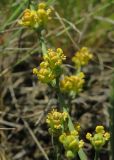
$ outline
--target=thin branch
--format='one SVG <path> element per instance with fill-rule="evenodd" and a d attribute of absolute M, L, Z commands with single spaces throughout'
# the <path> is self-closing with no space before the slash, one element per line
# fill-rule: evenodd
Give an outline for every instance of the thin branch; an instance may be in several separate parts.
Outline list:
<path fill-rule="evenodd" d="M 77 45 L 71 36 L 68 30 L 66 30 L 66 27 L 62 19 L 57 11 L 55 11 L 55 14 L 59 20 L 61 24 L 65 30 L 66 33 L 73 44 L 75 48 L 75 49 L 79 49 L 78 45 Z M 55 9 L 54 8 L 54 10 L 55 10 Z"/>
<path fill-rule="evenodd" d="M 49 159 L 46 153 L 42 147 L 40 143 L 31 129 L 28 124 L 24 119 L 23 121 L 25 126 L 28 130 L 31 136 L 38 147 L 40 151 L 41 151 L 43 155 L 46 160 L 50 160 Z"/>
<path fill-rule="evenodd" d="M 5 125 L 19 129 L 20 129 L 24 126 L 11 122 L 9 122 L 5 120 L 0 119 L 0 124 Z"/>

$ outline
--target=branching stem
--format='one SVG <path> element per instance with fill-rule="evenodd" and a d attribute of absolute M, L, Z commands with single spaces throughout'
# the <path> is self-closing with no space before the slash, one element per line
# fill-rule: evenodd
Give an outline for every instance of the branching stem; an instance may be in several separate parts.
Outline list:
<path fill-rule="evenodd" d="M 56 80 L 56 90 L 58 98 L 58 100 L 60 104 L 61 110 L 67 112 L 68 112 L 68 107 L 65 102 L 64 98 L 60 90 L 59 81 L 59 76 Z M 82 149 L 80 149 L 78 153 L 78 154 L 80 158 L 80 160 L 87 160 L 87 156 L 86 155 Z M 69 117 L 68 123 L 69 131 L 71 131 L 75 129 L 70 116 L 68 113 Z"/>

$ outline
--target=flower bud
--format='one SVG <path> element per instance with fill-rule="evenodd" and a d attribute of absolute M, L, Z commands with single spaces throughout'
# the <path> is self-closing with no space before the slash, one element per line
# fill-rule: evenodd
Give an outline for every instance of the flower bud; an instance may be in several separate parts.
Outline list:
<path fill-rule="evenodd" d="M 61 132 L 64 127 L 65 123 L 68 119 L 68 113 L 66 112 L 58 112 L 58 111 L 54 109 L 49 113 L 48 113 L 46 121 L 50 129 L 50 132 L 56 135 L 61 134 Z M 64 134 L 61 138 L 61 141 L 64 137 Z"/>
<path fill-rule="evenodd" d="M 84 76 L 83 72 L 81 72 L 77 75 L 67 76 L 62 80 L 60 82 L 61 91 L 66 92 L 71 92 L 72 91 L 77 94 L 82 90 L 83 85 L 85 81 L 84 80 Z"/>
<path fill-rule="evenodd" d="M 38 27 L 46 25 L 49 20 L 51 19 L 50 15 L 51 11 L 51 9 L 46 9 L 46 4 L 44 3 L 39 3 L 38 8 L 37 10 L 24 9 L 26 10 L 23 12 L 23 16 L 22 17 L 19 21 L 19 24 L 23 26 L 34 28 L 38 28 Z"/>
<path fill-rule="evenodd" d="M 79 150 L 80 149 L 84 146 L 84 144 L 83 140 L 82 140 L 77 139 L 79 138 L 78 132 L 75 130 L 69 133 L 62 133 L 64 134 L 60 135 L 59 140 L 63 145 L 65 149 L 66 157 L 71 158 L 71 159 L 74 158 Z"/>
<path fill-rule="evenodd" d="M 92 137 L 92 134 L 88 133 L 86 135 L 86 139 L 88 139 L 95 149 L 96 150 L 101 150 L 102 148 L 109 139 L 110 137 L 110 135 L 107 131 L 106 133 L 103 126 L 97 126 L 95 130 L 96 132 Z"/>
<path fill-rule="evenodd" d="M 88 64 L 89 62 L 93 57 L 93 56 L 87 47 L 84 47 L 82 48 L 77 52 L 76 53 L 72 59 L 72 60 L 76 66 L 77 68 L 81 68 L 80 67 Z"/>

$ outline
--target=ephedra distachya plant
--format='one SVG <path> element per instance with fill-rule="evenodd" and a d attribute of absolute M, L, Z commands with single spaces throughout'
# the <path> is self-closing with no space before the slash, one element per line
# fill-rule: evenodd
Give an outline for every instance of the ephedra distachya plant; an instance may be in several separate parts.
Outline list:
<path fill-rule="evenodd" d="M 42 30 L 43 32 L 52 18 L 52 9 L 54 13 L 54 9 L 48 6 L 44 2 L 38 4 L 38 6 L 31 9 L 25 9 L 21 18 L 19 21 L 19 24 L 27 28 L 33 29 L 38 35 L 38 39 L 41 43 L 42 53 L 42 62 L 37 66 L 33 70 L 33 74 L 35 74 L 40 82 L 48 85 L 52 90 L 57 92 L 59 106 L 54 107 L 49 109 L 52 110 L 47 114 L 46 122 L 49 128 L 49 132 L 50 134 L 56 142 L 56 146 L 61 145 L 65 151 L 65 155 L 68 159 L 72 159 L 78 156 L 79 154 L 80 160 L 86 160 L 88 159 L 84 150 L 84 140 L 80 138 L 80 125 L 75 125 L 75 122 L 72 122 L 71 117 L 69 113 L 70 107 L 66 101 L 64 95 L 66 94 L 70 96 L 76 97 L 79 93 L 83 91 L 83 86 L 85 83 L 85 76 L 86 76 L 84 72 L 82 72 L 82 67 L 88 65 L 89 61 L 93 60 L 93 55 L 87 47 L 83 47 L 77 51 L 71 59 L 76 71 L 72 74 L 68 75 L 65 71 L 64 63 L 67 58 L 61 47 L 60 48 L 55 49 L 46 47 L 45 38 L 42 34 Z M 96 127 L 94 136 L 90 133 L 86 133 L 86 139 L 88 140 L 95 150 L 95 156 L 94 160 L 97 160 L 99 156 L 99 152 L 103 149 L 102 148 L 110 138 L 110 134 L 103 129 L 105 128 L 101 125 L 97 126 Z M 58 148 L 59 155 L 59 159 L 61 156 L 61 152 Z"/>

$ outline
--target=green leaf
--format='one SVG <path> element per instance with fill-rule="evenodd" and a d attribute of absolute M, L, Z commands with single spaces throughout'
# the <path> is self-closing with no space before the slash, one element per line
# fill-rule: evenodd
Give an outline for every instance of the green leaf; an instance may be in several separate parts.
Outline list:
<path fill-rule="evenodd" d="M 80 149 L 78 153 L 78 154 L 80 158 L 80 160 L 88 160 L 87 156 L 86 155 L 83 150 L 84 149 Z"/>

